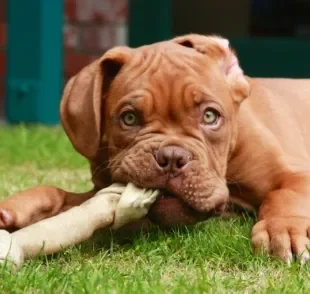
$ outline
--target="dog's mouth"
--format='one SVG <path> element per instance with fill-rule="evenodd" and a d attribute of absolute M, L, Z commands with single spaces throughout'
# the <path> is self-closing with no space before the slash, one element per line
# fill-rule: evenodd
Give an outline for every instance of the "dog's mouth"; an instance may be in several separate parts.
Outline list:
<path fill-rule="evenodd" d="M 203 213 L 196 210 L 189 205 L 181 199 L 181 197 L 165 189 L 162 190 L 160 190 L 160 194 L 155 202 L 151 207 L 147 215 L 150 220 L 156 224 L 162 227 L 173 227 L 183 225 L 191 225 L 204 220 L 215 214 L 213 210 L 207 213 Z"/>
<path fill-rule="evenodd" d="M 173 193 L 169 191 L 166 189 L 162 189 L 161 188 L 160 193 L 158 197 L 158 200 L 163 199 L 173 199 L 178 197 Z"/>

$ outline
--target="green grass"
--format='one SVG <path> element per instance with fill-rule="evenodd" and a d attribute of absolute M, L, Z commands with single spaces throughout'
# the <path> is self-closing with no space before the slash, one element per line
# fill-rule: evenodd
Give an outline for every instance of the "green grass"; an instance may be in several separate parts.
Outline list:
<path fill-rule="evenodd" d="M 156 229 L 149 232 L 125 236 L 98 233 L 93 239 L 52 257 L 40 257 L 25 264 L 19 272 L 12 274 L 6 266 L 0 267 L 0 293 L 206 293 L 310 293 L 310 266 L 301 267 L 297 263 L 289 267 L 269 257 L 259 257 L 252 254 L 249 237 L 253 219 L 242 217 L 237 219 L 228 221 L 218 219 L 210 220 L 195 227 L 165 232 Z M 20 126 L 16 127 L 0 127 L 0 196 L 4 198 L 18 191 L 40 184 L 50 184 L 74 191 L 83 191 L 90 187 L 90 176 L 87 163 L 83 158 L 76 154 L 60 128 L 28 127 Z"/>

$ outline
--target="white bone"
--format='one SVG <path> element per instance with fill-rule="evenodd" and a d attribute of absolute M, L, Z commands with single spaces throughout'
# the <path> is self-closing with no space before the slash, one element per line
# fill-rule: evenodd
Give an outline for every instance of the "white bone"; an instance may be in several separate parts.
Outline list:
<path fill-rule="evenodd" d="M 26 258 L 31 258 L 41 254 L 50 254 L 58 252 L 63 249 L 81 242 L 91 237 L 95 230 L 106 227 L 117 229 L 130 222 L 143 218 L 147 213 L 151 205 L 156 199 L 159 193 L 157 190 L 145 189 L 138 188 L 131 183 L 126 186 L 119 184 L 114 184 L 100 191 L 92 198 L 80 205 L 58 215 L 31 225 L 11 234 L 3 230 L 0 230 L 0 262 L 9 261 L 13 263 L 16 268 L 20 267 Z"/>

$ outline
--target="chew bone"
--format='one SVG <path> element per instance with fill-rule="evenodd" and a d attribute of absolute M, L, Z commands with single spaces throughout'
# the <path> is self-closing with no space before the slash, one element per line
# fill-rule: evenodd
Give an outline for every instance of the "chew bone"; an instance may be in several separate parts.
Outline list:
<path fill-rule="evenodd" d="M 36 257 L 39 254 L 49 254 L 58 252 L 64 248 L 77 244 L 91 237 L 95 230 L 106 227 L 110 227 L 115 230 L 128 223 L 144 217 L 147 213 L 150 206 L 156 199 L 159 192 L 156 190 L 138 188 L 131 183 L 126 186 L 116 183 L 100 191 L 92 198 L 80 205 L 58 215 L 44 220 L 24 228 L 11 234 L 4 230 L 0 230 L 0 262 L 9 261 L 13 263 L 16 268 L 20 267 L 26 258 Z"/>

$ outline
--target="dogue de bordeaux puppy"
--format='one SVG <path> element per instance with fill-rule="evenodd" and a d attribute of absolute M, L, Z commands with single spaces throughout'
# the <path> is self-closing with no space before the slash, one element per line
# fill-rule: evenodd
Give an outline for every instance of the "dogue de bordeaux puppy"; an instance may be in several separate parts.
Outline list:
<path fill-rule="evenodd" d="M 252 231 L 252 242 L 255 249 L 262 248 L 289 263 L 297 255 L 304 264 L 310 259 L 307 249 L 310 238 L 310 80 L 250 78 L 244 75 L 234 51 L 230 48 L 228 40 L 215 36 L 205 36 L 192 34 L 134 49 L 127 47 L 117 47 L 110 50 L 97 60 L 83 69 L 69 81 L 65 88 L 60 109 L 63 126 L 75 149 L 90 161 L 94 189 L 88 193 L 77 194 L 46 186 L 34 188 L 10 197 L 0 203 L 0 228 L 15 230 L 60 213 L 87 200 L 99 190 L 115 182 L 132 182 L 141 187 L 161 189 L 162 193 L 149 212 L 148 219 L 160 226 L 167 227 L 183 224 L 192 224 L 224 212 L 229 202 L 241 207 L 258 211 L 258 220 Z"/>

